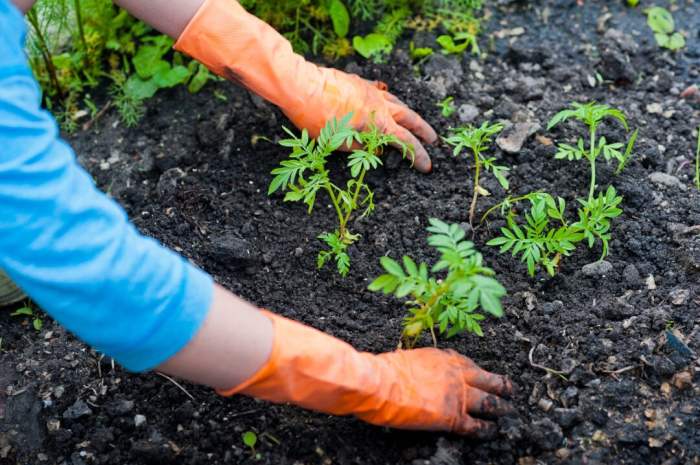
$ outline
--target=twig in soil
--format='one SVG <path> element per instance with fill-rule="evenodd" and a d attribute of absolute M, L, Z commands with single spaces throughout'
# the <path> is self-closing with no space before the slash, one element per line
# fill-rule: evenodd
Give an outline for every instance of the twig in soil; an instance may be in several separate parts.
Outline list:
<path fill-rule="evenodd" d="M 104 105 L 92 119 L 83 124 L 82 129 L 84 131 L 88 130 L 111 106 L 112 105 L 112 101 L 110 100 Z"/>
<path fill-rule="evenodd" d="M 236 413 L 231 415 L 227 415 L 227 419 L 235 418 L 252 414 L 256 413 L 260 411 L 260 409 L 253 409 L 245 411 Z"/>
<path fill-rule="evenodd" d="M 156 371 L 155 373 L 160 376 L 170 381 L 171 382 L 183 392 L 192 400 L 196 402 L 196 400 L 193 395 L 188 392 L 185 388 L 176 381 L 167 375 L 164 374 Z"/>
<path fill-rule="evenodd" d="M 600 369 L 599 371 L 603 373 L 607 374 L 614 378 L 615 380 L 619 381 L 618 375 L 623 373 L 640 367 L 640 365 L 632 365 L 630 366 L 624 367 L 616 370 L 612 370 Z"/>
<path fill-rule="evenodd" d="M 558 376 L 564 380 L 568 381 L 564 373 L 564 372 L 552 369 L 543 365 L 538 364 L 534 362 L 533 357 L 536 346 L 532 346 L 528 356 L 530 365 L 536 368 L 543 370 L 549 374 Z"/>

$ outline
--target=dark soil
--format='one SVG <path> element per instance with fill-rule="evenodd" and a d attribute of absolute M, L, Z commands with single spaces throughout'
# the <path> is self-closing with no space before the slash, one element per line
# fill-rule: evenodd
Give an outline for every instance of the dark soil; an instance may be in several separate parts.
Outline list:
<path fill-rule="evenodd" d="M 614 223 L 609 270 L 604 276 L 587 276 L 581 267 L 597 260 L 601 250 L 581 248 L 564 262 L 557 277 L 528 278 L 523 264 L 484 245 L 498 231 L 499 220 L 476 230 L 473 238 L 508 290 L 505 318 L 484 321 L 485 337 L 462 335 L 438 343 L 470 356 L 487 369 L 510 375 L 520 388 L 514 400 L 519 416 L 501 420 L 499 438 L 483 444 L 448 435 L 394 431 L 370 426 L 350 418 L 336 418 L 241 397 L 223 399 L 204 387 L 183 384 L 192 399 L 169 380 L 155 374 L 131 375 L 84 346 L 47 318 L 39 334 L 6 311 L 0 315 L 2 346 L 0 354 L 0 464 L 54 464 L 376 464 L 696 464 L 700 463 L 700 392 L 697 353 L 700 349 L 700 240 L 696 226 L 700 224 L 700 195 L 692 186 L 692 160 L 699 117 L 698 103 L 678 96 L 687 86 L 700 81 L 700 11 L 692 1 L 675 1 L 678 28 L 687 33 L 688 48 L 674 55 L 657 48 L 640 9 L 626 9 L 621 2 L 589 1 L 581 8 L 572 0 L 496 4 L 482 43 L 491 53 L 483 60 L 435 56 L 422 66 L 420 76 L 412 72 L 404 47 L 399 46 L 387 65 L 347 63 L 347 69 L 387 81 L 395 92 L 445 134 L 448 126 L 461 124 L 457 114 L 445 120 L 434 103 L 446 95 L 479 108 L 479 118 L 534 122 L 545 128 L 548 119 L 571 101 L 597 100 L 623 109 L 640 133 L 635 158 L 621 176 L 613 176 L 614 166 L 600 167 L 600 186 L 614 184 L 624 197 L 624 215 Z M 187 256 L 230 289 L 257 304 L 319 328 L 370 352 L 395 349 L 404 315 L 400 301 L 366 291 L 368 281 L 379 274 L 378 256 L 408 254 L 428 262 L 436 258 L 424 241 L 428 217 L 465 224 L 470 196 L 470 163 L 452 157 L 447 146 L 433 146 L 434 173 L 417 175 L 393 153 L 386 157 L 385 166 L 368 177 L 378 203 L 375 215 L 352 226 L 363 238 L 352 250 L 352 270 L 343 280 L 330 268 L 316 271 L 317 234 L 334 226 L 322 205 L 309 217 L 302 205 L 283 203 L 281 195 L 266 196 L 271 170 L 286 154 L 282 148 L 258 137 L 280 138 L 282 124 L 290 125 L 275 108 L 222 81 L 193 96 L 180 88 L 155 97 L 140 127 L 127 129 L 109 112 L 90 130 L 69 137 L 83 165 L 94 175 L 100 187 L 120 202 L 141 230 Z M 494 150 L 499 159 L 513 167 L 510 178 L 513 195 L 542 189 L 563 197 L 570 203 L 587 192 L 588 167 L 556 160 L 545 139 L 530 137 L 515 156 Z M 538 133 L 560 142 L 576 137 L 582 128 L 573 124 Z M 242 431 L 258 431 L 260 459 L 253 458 L 240 439 Z M 483 185 L 495 195 L 480 202 L 481 213 L 505 194 L 488 175 Z M 613 123 L 604 127 L 604 135 L 621 140 L 625 133 Z M 136 415 L 145 415 L 145 423 L 135 426 Z M 659 185 L 656 172 L 670 174 Z M 342 168 L 342 154 L 333 165 Z"/>

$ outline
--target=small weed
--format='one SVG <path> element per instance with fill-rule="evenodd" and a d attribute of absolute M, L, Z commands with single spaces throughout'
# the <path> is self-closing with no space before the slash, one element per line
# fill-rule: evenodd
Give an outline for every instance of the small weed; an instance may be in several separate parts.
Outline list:
<path fill-rule="evenodd" d="M 490 146 L 492 137 L 497 134 L 503 129 L 503 125 L 499 123 L 493 124 L 487 121 L 483 123 L 480 127 L 470 126 L 453 129 L 451 136 L 444 139 L 447 144 L 454 146 L 453 155 L 458 156 L 466 149 L 471 150 L 474 161 L 475 168 L 472 199 L 469 210 L 469 221 L 472 225 L 477 203 L 479 195 L 490 195 L 489 192 L 480 185 L 480 178 L 482 165 L 485 171 L 490 171 L 498 181 L 503 188 L 507 190 L 510 187 L 506 175 L 510 168 L 495 164 L 495 157 L 486 158 L 483 154 Z"/>
<path fill-rule="evenodd" d="M 33 328 L 37 331 L 40 331 L 43 327 L 43 321 L 40 317 L 32 308 L 28 306 L 24 306 L 11 313 L 11 316 L 16 316 L 21 317 L 23 316 L 31 318 Z"/>
<path fill-rule="evenodd" d="M 310 214 L 314 206 L 319 192 L 326 192 L 337 214 L 338 228 L 331 232 L 325 232 L 318 236 L 329 248 L 320 252 L 317 258 L 317 265 L 320 269 L 331 259 L 335 261 L 337 269 L 341 276 L 346 276 L 350 267 L 349 246 L 358 240 L 360 236 L 349 231 L 348 224 L 354 212 L 362 209 L 361 217 L 368 215 L 374 210 L 374 193 L 364 181 L 366 173 L 382 164 L 379 156 L 387 145 L 401 146 L 405 156 L 409 149 L 395 137 L 381 132 L 376 126 L 370 125 L 369 131 L 361 132 L 355 131 L 349 126 L 350 114 L 339 121 L 334 119 L 326 124 L 316 139 L 311 139 L 305 129 L 299 138 L 286 128 L 283 129 L 292 137 L 280 141 L 280 145 L 293 149 L 288 159 L 281 162 L 281 166 L 271 171 L 274 176 L 268 190 L 268 196 L 280 189 L 286 190 L 284 201 L 300 201 L 306 204 Z M 353 150 L 348 158 L 347 167 L 351 173 L 344 189 L 332 182 L 326 164 L 328 157 L 341 147 L 350 148 L 354 142 L 365 148 Z"/>
<path fill-rule="evenodd" d="M 647 18 L 647 23 L 652 30 L 657 43 L 660 47 L 675 51 L 679 50 L 685 46 L 685 37 L 679 32 L 675 32 L 675 22 L 671 13 L 666 9 L 662 7 L 653 7 L 646 10 Z"/>
<path fill-rule="evenodd" d="M 258 440 L 257 434 L 252 431 L 247 431 L 241 434 L 242 440 L 244 444 L 250 449 L 251 454 L 256 460 L 260 460 L 262 457 L 260 453 L 256 452 L 256 447 Z"/>
<path fill-rule="evenodd" d="M 458 110 L 454 104 L 454 98 L 450 96 L 436 103 L 437 106 L 441 109 L 441 113 L 443 117 L 448 118 L 454 114 Z"/>
<path fill-rule="evenodd" d="M 455 224 L 449 225 L 437 219 L 430 218 L 428 243 L 440 252 L 440 259 L 432 267 L 429 274 L 428 267 L 425 263 L 416 264 L 409 256 L 403 256 L 403 266 L 388 256 L 380 258 L 381 267 L 387 272 L 374 280 L 369 286 L 369 290 L 392 294 L 398 298 L 408 298 L 409 316 L 405 318 L 402 340 L 407 347 L 413 347 L 424 330 L 430 331 L 435 345 L 437 344 L 434 328 L 437 324 L 440 333 L 447 333 L 447 338 L 464 331 L 484 336 L 480 323 L 486 318 L 479 310 L 501 318 L 503 312 L 500 300 L 506 293 L 505 289 L 494 277 L 494 271 L 484 266 L 482 255 L 476 251 L 472 242 L 464 240 L 465 231 Z M 440 279 L 430 275 L 447 270 L 447 275 Z"/>

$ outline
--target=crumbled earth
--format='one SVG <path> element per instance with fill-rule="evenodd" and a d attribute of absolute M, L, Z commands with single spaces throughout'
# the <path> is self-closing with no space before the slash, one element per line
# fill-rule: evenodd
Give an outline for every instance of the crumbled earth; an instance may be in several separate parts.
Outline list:
<path fill-rule="evenodd" d="M 0 313 L 0 464 L 363 464 L 666 464 L 700 464 L 700 309 L 700 195 L 692 185 L 692 161 L 700 112 L 689 86 L 700 81 L 699 11 L 692 1 L 675 1 L 676 26 L 687 34 L 688 47 L 675 55 L 657 48 L 640 9 L 626 9 L 621 1 L 544 1 L 494 3 L 483 43 L 487 58 L 434 56 L 414 72 L 402 45 L 386 64 L 342 63 L 349 69 L 389 83 L 395 93 L 421 113 L 443 134 L 461 117 L 442 118 L 435 102 L 452 94 L 463 117 L 476 122 L 489 119 L 541 128 L 507 152 L 494 148 L 497 159 L 510 166 L 511 195 L 542 189 L 565 198 L 570 205 L 587 191 L 588 167 L 554 159 L 552 141 L 573 141 L 582 128 L 570 123 L 546 132 L 548 118 L 570 102 L 596 100 L 623 109 L 640 133 L 634 158 L 622 175 L 614 176 L 614 166 L 600 166 L 600 186 L 614 185 L 624 197 L 624 215 L 614 222 L 610 256 L 596 264 L 601 250 L 581 248 L 563 262 L 558 276 L 529 278 L 522 263 L 485 245 L 503 222 L 497 219 L 474 230 L 474 240 L 507 289 L 504 319 L 484 321 L 485 337 L 466 335 L 440 340 L 438 345 L 468 354 L 487 369 L 510 375 L 520 388 L 513 399 L 519 414 L 499 421 L 499 438 L 483 444 L 451 435 L 394 431 L 286 406 L 275 406 L 242 397 L 222 399 L 208 389 L 184 383 L 181 388 L 158 374 L 130 374 L 84 346 L 46 316 L 43 330 L 35 332 L 27 321 Z M 378 202 L 375 215 L 352 224 L 363 239 L 352 250 L 352 271 L 342 280 L 331 268 L 316 270 L 317 234 L 334 226 L 321 203 L 310 218 L 302 205 L 283 203 L 281 195 L 266 196 L 270 170 L 286 155 L 275 143 L 287 121 L 275 108 L 222 81 L 193 96 L 181 88 L 159 94 L 148 106 L 147 116 L 137 128 L 127 129 L 109 112 L 89 130 L 68 136 L 81 161 L 102 188 L 123 205 L 140 230 L 185 255 L 233 291 L 256 303 L 340 337 L 365 351 L 388 351 L 396 347 L 404 314 L 400 301 L 366 291 L 368 281 L 379 274 L 378 256 L 407 254 L 429 262 L 436 258 L 424 241 L 428 217 L 465 224 L 470 196 L 470 163 L 443 146 L 431 147 L 435 171 L 429 175 L 416 174 L 395 154 L 387 154 L 384 167 L 368 176 Z M 480 200 L 480 213 L 506 195 L 488 174 L 482 183 L 494 196 Z M 244 431 L 258 432 L 257 459 L 240 440 Z M 602 129 L 608 139 L 623 140 L 625 132 L 612 122 Z M 341 171 L 342 154 L 331 166 Z M 435 40 L 423 32 L 425 43 Z"/>

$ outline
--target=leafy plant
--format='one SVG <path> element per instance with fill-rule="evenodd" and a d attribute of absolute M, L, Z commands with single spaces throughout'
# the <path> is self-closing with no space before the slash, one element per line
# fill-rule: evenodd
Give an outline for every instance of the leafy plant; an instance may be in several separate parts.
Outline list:
<path fill-rule="evenodd" d="M 489 195 L 488 191 L 480 185 L 481 168 L 491 172 L 503 188 L 507 190 L 510 187 L 506 175 L 509 168 L 495 164 L 495 157 L 486 157 L 482 154 L 490 147 L 492 137 L 498 133 L 503 129 L 503 125 L 499 123 L 493 124 L 487 121 L 480 126 L 476 127 L 471 125 L 464 127 L 453 129 L 451 132 L 451 136 L 444 139 L 447 144 L 454 146 L 453 155 L 458 156 L 466 149 L 470 150 L 474 160 L 474 171 L 473 191 L 472 198 L 469 210 L 469 218 L 470 224 L 473 224 L 473 220 L 479 195 Z"/>
<path fill-rule="evenodd" d="M 590 249 L 597 239 L 601 241 L 603 249 L 602 259 L 607 255 L 610 236 L 611 220 L 619 216 L 623 211 L 617 207 L 623 199 L 617 193 L 611 185 L 605 193 L 601 193 L 591 202 L 581 199 L 577 201 L 583 206 L 577 209 L 578 221 L 570 224 L 566 218 L 566 201 L 560 197 L 555 198 L 547 193 L 534 192 L 517 198 L 508 198 L 488 211 L 485 217 L 499 207 L 507 222 L 507 226 L 500 229 L 502 235 L 489 241 L 487 245 L 500 247 L 500 253 L 510 252 L 514 256 L 520 254 L 521 260 L 526 263 L 529 275 L 534 276 L 538 268 L 544 268 L 550 276 L 555 276 L 563 257 L 569 256 L 580 242 L 586 240 Z M 529 201 L 531 207 L 523 214 L 525 221 L 518 225 L 518 217 L 511 207 L 521 201 Z"/>
<path fill-rule="evenodd" d="M 28 306 L 24 306 L 11 313 L 11 316 L 25 316 L 31 318 L 33 328 L 37 331 L 40 331 L 43 327 L 43 321 L 40 317 L 32 308 Z"/>
<path fill-rule="evenodd" d="M 681 49 L 685 46 L 685 38 L 680 32 L 674 32 L 675 28 L 675 22 L 671 13 L 666 9 L 662 7 L 653 7 L 646 10 L 647 18 L 647 23 L 654 33 L 654 36 L 659 46 L 674 51 Z"/>
<path fill-rule="evenodd" d="M 615 159 L 619 162 L 617 173 L 621 172 L 631 155 L 639 131 L 634 131 L 623 153 L 624 143 L 608 143 L 605 137 L 596 138 L 598 127 L 604 119 L 611 118 L 618 121 L 629 131 L 625 115 L 619 110 L 595 103 L 582 104 L 574 103 L 571 107 L 556 114 L 549 122 L 548 130 L 568 119 L 575 119 L 584 123 L 589 129 L 589 143 L 587 149 L 583 138 L 578 138 L 576 145 L 559 144 L 555 158 L 573 160 L 588 159 L 590 166 L 591 174 L 588 198 L 578 200 L 577 221 L 569 222 L 566 218 L 566 203 L 561 197 L 555 198 L 547 193 L 536 192 L 515 198 L 509 198 L 488 210 L 481 221 L 498 208 L 506 218 L 507 225 L 501 229 L 501 236 L 491 239 L 487 245 L 500 247 L 500 253 L 511 252 L 512 256 L 520 255 L 522 261 L 526 263 L 529 275 L 534 276 L 538 268 L 543 268 L 551 276 L 555 275 L 563 257 L 569 256 L 580 242 L 585 241 L 590 249 L 600 240 L 602 248 L 601 260 L 608 255 L 611 236 L 611 221 L 623 213 L 619 206 L 623 200 L 612 185 L 604 192 L 596 193 L 596 160 L 601 155 L 608 161 Z M 523 213 L 524 222 L 518 223 L 519 217 L 513 208 L 517 202 L 528 201 L 531 207 Z"/>
<path fill-rule="evenodd" d="M 384 57 L 392 52 L 393 45 L 389 39 L 385 35 L 377 33 L 371 33 L 365 36 L 355 36 L 353 39 L 353 47 L 360 55 L 375 62 L 380 63 L 384 61 Z"/>
<path fill-rule="evenodd" d="M 457 109 L 454 103 L 454 97 L 449 96 L 444 99 L 440 101 L 435 104 L 441 109 L 441 113 L 443 117 L 448 118 L 455 113 Z"/>
<path fill-rule="evenodd" d="M 317 265 L 320 269 L 330 260 L 334 260 L 338 271 L 342 276 L 346 276 L 350 267 L 349 246 L 358 240 L 360 236 L 349 231 L 348 224 L 354 213 L 362 209 L 361 217 L 368 215 L 374 210 L 373 192 L 365 182 L 365 175 L 371 169 L 375 169 L 382 163 L 379 156 L 387 145 L 402 147 L 405 156 L 409 149 L 395 137 L 385 134 L 372 124 L 366 132 L 357 132 L 349 126 L 350 114 L 339 121 L 334 119 L 327 123 L 316 139 L 311 139 L 305 129 L 299 138 L 286 128 L 283 129 L 292 137 L 280 141 L 280 145 L 291 148 L 292 152 L 287 160 L 282 161 L 280 166 L 272 171 L 274 177 L 268 189 L 268 196 L 280 189 L 287 191 L 284 201 L 300 201 L 307 205 L 310 214 L 319 192 L 325 192 L 333 205 L 338 221 L 338 228 L 331 232 L 325 232 L 318 236 L 329 248 L 320 252 L 317 258 Z M 329 156 L 342 147 L 349 149 L 354 142 L 364 148 L 352 150 L 348 158 L 347 167 L 350 172 L 350 178 L 344 188 L 333 182 L 326 164 Z"/>
<path fill-rule="evenodd" d="M 467 32 L 462 32 L 454 35 L 455 36 L 447 35 L 440 35 L 436 40 L 438 44 L 442 47 L 442 52 L 445 54 L 461 54 L 469 47 L 471 47 L 471 52 L 478 55 L 480 51 L 475 35 Z"/>
<path fill-rule="evenodd" d="M 258 439 L 257 434 L 252 431 L 247 431 L 241 434 L 243 443 L 250 449 L 251 455 L 259 459 L 261 455 L 257 453 L 255 447 L 257 445 Z"/>
<path fill-rule="evenodd" d="M 589 132 L 588 137 L 589 141 L 588 148 L 585 148 L 584 138 L 579 137 L 575 146 L 567 144 L 558 144 L 558 151 L 555 156 L 556 159 L 580 160 L 584 158 L 589 162 L 591 174 L 588 199 L 588 203 L 593 201 L 596 184 L 596 161 L 601 154 L 607 162 L 615 158 L 619 163 L 618 170 L 624 167 L 630 155 L 637 137 L 635 132 L 628 142 L 624 154 L 620 151 L 624 148 L 622 143 L 609 143 L 604 136 L 597 139 L 597 129 L 604 119 L 608 118 L 618 120 L 628 132 L 629 127 L 624 113 L 607 105 L 591 102 L 586 104 L 572 103 L 570 108 L 561 111 L 554 116 L 548 124 L 547 129 L 550 130 L 559 124 L 569 119 L 574 119 L 583 123 L 588 127 Z"/>
<path fill-rule="evenodd" d="M 433 49 L 426 47 L 416 47 L 412 40 L 409 45 L 409 52 L 411 57 L 413 61 L 420 61 L 425 59 L 433 54 Z"/>
<path fill-rule="evenodd" d="M 160 89 L 186 83 L 191 92 L 198 91 L 211 76 L 206 68 L 191 60 L 187 66 L 179 53 L 170 54 L 171 39 L 159 34 L 121 9 L 115 8 L 109 0 L 38 0 L 26 16 L 30 31 L 27 42 L 27 50 L 32 69 L 44 92 L 44 104 L 55 112 L 65 130 L 77 128 L 77 118 L 90 113 L 98 115 L 83 97 L 91 89 L 107 78 L 112 81 L 112 104 L 116 107 L 127 124 L 134 124 L 142 112 L 141 102 Z M 91 112 L 81 111 L 81 103 L 88 107 Z"/>
<path fill-rule="evenodd" d="M 505 288 L 494 278 L 495 272 L 484 265 L 482 255 L 476 251 L 472 242 L 464 240 L 465 231 L 455 224 L 449 225 L 437 219 L 431 218 L 427 230 L 431 233 L 428 237 L 428 244 L 440 251 L 440 258 L 429 270 L 425 263 L 417 264 L 411 257 L 403 256 L 403 266 L 388 256 L 382 257 L 379 262 L 386 273 L 375 279 L 369 286 L 369 290 L 392 294 L 399 299 L 408 298 L 409 314 L 404 321 L 402 340 L 407 347 L 413 347 L 423 331 L 430 331 L 434 344 L 437 345 L 434 327 L 437 326 L 440 333 L 447 333 L 447 338 L 462 332 L 470 332 L 483 337 L 483 331 L 480 324 L 485 318 L 484 312 L 500 318 L 503 314 L 501 299 L 506 293 Z M 441 280 L 433 275 L 445 271 L 446 275 Z"/>

